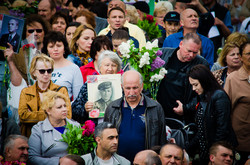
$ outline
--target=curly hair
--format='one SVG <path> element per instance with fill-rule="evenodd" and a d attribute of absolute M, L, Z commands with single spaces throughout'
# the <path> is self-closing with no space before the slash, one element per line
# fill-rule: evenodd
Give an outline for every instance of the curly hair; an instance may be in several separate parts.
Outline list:
<path fill-rule="evenodd" d="M 52 108 L 56 103 L 56 99 L 58 99 L 59 98 L 64 100 L 67 107 L 68 107 L 67 97 L 63 94 L 59 92 L 54 91 L 50 91 L 49 89 L 49 91 L 43 94 L 43 98 L 41 102 L 41 109 L 45 111 L 47 113 L 46 111 Z"/>
<path fill-rule="evenodd" d="M 50 33 L 49 31 L 45 37 L 44 36 L 43 45 L 42 51 L 44 54 L 48 54 L 48 52 L 47 47 L 49 43 L 53 43 L 54 44 L 57 42 L 62 42 L 64 46 L 64 50 L 65 52 L 63 56 L 65 57 L 63 58 L 67 58 L 67 57 L 70 53 L 70 52 L 69 48 L 68 43 L 65 37 L 61 32 L 55 31 L 50 31 Z"/>

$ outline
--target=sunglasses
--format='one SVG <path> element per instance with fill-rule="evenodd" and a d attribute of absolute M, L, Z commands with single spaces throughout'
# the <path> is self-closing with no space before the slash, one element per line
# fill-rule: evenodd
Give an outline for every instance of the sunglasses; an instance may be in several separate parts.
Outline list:
<path fill-rule="evenodd" d="M 40 74 L 45 74 L 46 71 L 49 75 L 50 74 L 53 72 L 53 69 L 36 69 L 38 70 Z"/>
<path fill-rule="evenodd" d="M 27 29 L 28 33 L 33 33 L 35 31 L 38 33 L 40 33 L 44 30 L 42 29 L 29 29 L 28 31 Z"/>

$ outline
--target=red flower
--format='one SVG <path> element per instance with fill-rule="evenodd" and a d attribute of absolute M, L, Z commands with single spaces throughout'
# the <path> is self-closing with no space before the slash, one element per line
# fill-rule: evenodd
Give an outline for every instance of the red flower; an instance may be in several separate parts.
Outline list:
<path fill-rule="evenodd" d="M 94 133 L 95 127 L 95 125 L 93 121 L 91 120 L 87 120 L 83 126 L 82 125 L 82 129 L 84 129 L 82 135 L 82 136 L 86 136 L 84 135 L 89 136 Z"/>
<path fill-rule="evenodd" d="M 23 47 L 23 50 L 30 48 L 35 48 L 35 45 L 32 43 L 28 44 L 23 45 L 22 49 Z"/>
<path fill-rule="evenodd" d="M 146 21 L 147 19 L 149 23 L 153 23 L 154 21 L 154 17 L 151 15 L 147 15 L 146 17 Z"/>

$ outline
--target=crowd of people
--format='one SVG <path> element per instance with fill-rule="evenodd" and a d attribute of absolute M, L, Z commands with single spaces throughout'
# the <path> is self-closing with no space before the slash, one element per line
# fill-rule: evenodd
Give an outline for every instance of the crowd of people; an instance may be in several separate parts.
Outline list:
<path fill-rule="evenodd" d="M 181 165 L 220 165 L 227 164 L 242 165 L 250 163 L 250 32 L 250 0 L 224 2 L 217 0 L 172 0 L 155 2 L 154 10 L 144 1 L 127 4 L 120 0 L 82 0 L 39 0 L 36 13 L 25 15 L 23 31 L 20 35 L 19 19 L 12 17 L 8 20 L 8 33 L 4 34 L 0 31 L 0 46 L 6 49 L 0 51 L 0 135 L 0 164 L 10 164 L 21 163 L 33 165 L 66 165 L 103 164 L 166 165 L 172 164 Z M 149 32 L 137 26 L 137 22 L 146 18 L 151 12 L 155 23 L 148 25 L 160 29 L 161 37 L 152 39 L 158 41 L 158 46 L 162 52 L 161 59 L 165 61 L 163 67 L 168 71 L 159 83 L 156 100 L 152 99 L 149 91 L 143 88 L 143 75 L 124 61 L 119 46 L 122 42 L 133 41 L 135 48 L 143 50 L 149 40 Z M 97 146 L 92 152 L 84 155 L 74 155 L 68 154 L 68 144 L 62 141 L 62 135 L 67 133 L 66 125 L 71 124 L 78 127 L 91 119 L 95 124 L 94 136 Z M 111 100 L 113 90 L 111 82 L 100 83 L 97 87 L 101 97 L 96 101 L 89 100 L 89 92 L 95 91 L 88 85 L 89 75 L 107 75 L 111 77 L 115 74 L 121 74 L 122 98 Z M 4 0 L 5 6 L 0 7 L 0 14 L 11 15 L 9 8 L 14 7 L 18 4 L 28 7 L 34 1 L 18 0 Z M 172 119 L 184 125 L 194 125 L 186 137 L 176 134 L 176 129 L 169 125 L 166 119 Z M 19 46 L 21 41 L 34 43 L 34 51 L 27 57 L 27 51 Z M 104 117 L 96 118 L 89 117 L 89 113 L 97 107 L 105 112 Z"/>

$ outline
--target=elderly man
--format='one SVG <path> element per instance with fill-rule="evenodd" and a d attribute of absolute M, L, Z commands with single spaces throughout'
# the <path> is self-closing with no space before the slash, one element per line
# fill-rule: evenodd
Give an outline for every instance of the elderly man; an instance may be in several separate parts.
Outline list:
<path fill-rule="evenodd" d="M 167 165 L 172 164 L 179 165 L 183 165 L 184 156 L 184 152 L 182 148 L 179 146 L 175 144 L 169 143 L 171 144 L 167 144 L 162 147 L 160 151 L 160 158 L 162 162 L 162 165 Z"/>
<path fill-rule="evenodd" d="M 104 120 L 112 123 L 116 126 L 119 133 L 119 138 L 118 153 L 128 159 L 132 162 L 134 160 L 134 156 L 140 151 L 151 148 L 152 146 L 165 144 L 166 140 L 166 133 L 164 115 L 163 109 L 159 103 L 146 96 L 142 94 L 143 86 L 143 79 L 140 73 L 134 70 L 130 70 L 125 72 L 122 76 L 122 86 L 124 93 L 124 97 L 111 102 L 107 108 L 105 113 Z"/>
<path fill-rule="evenodd" d="M 209 165 L 231 165 L 233 164 L 234 156 L 233 151 L 233 147 L 229 144 L 228 143 L 223 141 L 220 141 L 215 143 L 210 147 L 209 152 L 210 156 L 209 157 L 210 160 Z"/>
<path fill-rule="evenodd" d="M 187 33 L 183 39 L 180 43 L 178 49 L 168 48 L 162 48 L 163 54 L 161 58 L 166 62 L 164 66 L 168 72 L 160 84 L 158 93 L 157 98 L 158 101 L 162 106 L 165 111 L 165 117 L 175 118 L 184 121 L 183 116 L 178 116 L 180 115 L 175 114 L 173 108 L 179 106 L 175 101 L 179 100 L 185 104 L 189 103 L 196 95 L 192 90 L 192 86 L 189 83 L 187 74 L 190 69 L 194 66 L 198 64 L 203 64 L 208 66 L 207 61 L 202 57 L 197 55 L 201 48 L 201 40 L 199 36 L 195 33 Z M 191 121 L 188 119 L 193 119 L 193 116 L 189 116 L 185 115 L 185 109 L 184 111 L 184 116 L 187 123 Z"/>
<path fill-rule="evenodd" d="M 10 33 L 4 34 L 2 35 L 0 39 L 0 46 L 2 46 L 6 48 L 10 47 L 6 44 L 8 43 L 12 45 L 13 47 L 13 49 L 16 53 L 17 51 L 20 40 L 20 36 L 17 32 L 19 23 L 18 20 L 14 19 L 10 19 L 8 23 L 8 32 Z"/>
<path fill-rule="evenodd" d="M 171 35 L 166 38 L 163 44 L 163 47 L 171 47 L 176 48 L 180 45 L 179 44 L 183 38 L 187 33 L 196 33 L 200 36 L 202 43 L 202 47 L 199 51 L 199 54 L 205 58 L 208 62 L 211 68 L 214 62 L 214 46 L 212 41 L 206 37 L 196 32 L 199 25 L 199 21 L 197 12 L 195 10 L 191 9 L 185 9 L 180 15 L 180 24 L 183 28 L 183 31 L 181 31 L 177 33 Z"/>
<path fill-rule="evenodd" d="M 161 161 L 157 153 L 151 150 L 143 150 L 136 154 L 133 164 L 134 165 L 162 165 Z"/>
<path fill-rule="evenodd" d="M 110 123 L 106 122 L 102 122 L 104 123 L 99 123 L 95 129 L 94 133 L 96 142 L 97 142 L 97 148 L 92 152 L 88 154 L 82 156 L 82 157 L 87 165 L 93 165 L 106 164 L 119 165 L 117 164 L 126 165 L 130 165 L 130 162 L 126 159 L 124 157 L 120 156 L 116 153 L 118 146 L 118 135 L 116 127 Z"/>
<path fill-rule="evenodd" d="M 4 149 L 4 160 L 7 161 L 13 161 L 26 162 L 28 159 L 28 150 L 29 148 L 28 143 L 28 139 L 25 137 L 21 135 L 11 135 L 5 140 Z"/>
<path fill-rule="evenodd" d="M 128 22 L 126 19 L 123 25 L 123 26 L 128 28 L 129 30 L 129 35 L 135 38 L 139 43 L 139 47 L 141 48 L 146 45 L 146 39 L 143 31 L 137 26 Z M 110 10 L 115 7 L 120 7 L 125 13 L 126 15 L 126 7 L 125 3 L 120 0 L 113 0 L 109 2 L 108 7 L 108 14 Z M 99 35 L 106 35 L 111 29 L 109 24 L 108 27 L 99 32 L 98 36 Z"/>
<path fill-rule="evenodd" d="M 51 17 L 56 13 L 56 5 L 54 0 L 41 0 L 39 4 L 38 5 L 38 14 L 42 16 L 43 18 L 49 22 L 50 22 Z"/>

